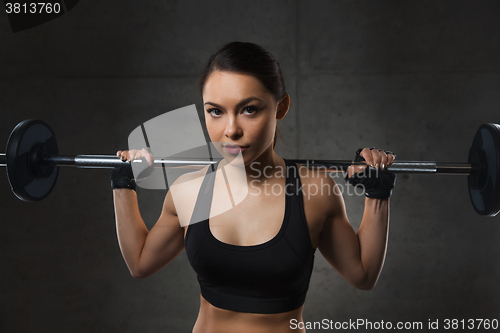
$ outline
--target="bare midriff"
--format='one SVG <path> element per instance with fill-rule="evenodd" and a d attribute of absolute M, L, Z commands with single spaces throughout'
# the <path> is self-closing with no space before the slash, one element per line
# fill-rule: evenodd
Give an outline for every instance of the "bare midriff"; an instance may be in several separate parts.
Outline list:
<path fill-rule="evenodd" d="M 193 329 L 193 333 L 288 333 L 292 332 L 297 333 L 302 333 L 306 330 L 291 329 L 291 320 L 295 319 L 295 322 L 302 322 L 303 305 L 297 309 L 287 312 L 272 314 L 261 314 L 238 312 L 218 308 L 212 305 L 200 295 L 200 309 L 197 320 Z"/>

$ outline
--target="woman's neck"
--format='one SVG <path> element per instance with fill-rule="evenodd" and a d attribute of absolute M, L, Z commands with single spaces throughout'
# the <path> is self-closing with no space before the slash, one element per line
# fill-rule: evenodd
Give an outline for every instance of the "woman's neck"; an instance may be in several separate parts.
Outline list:
<path fill-rule="evenodd" d="M 245 167 L 247 179 L 252 180 L 261 180 L 272 177 L 273 179 L 277 175 L 282 174 L 285 166 L 284 159 L 278 156 L 272 147 L 271 147 L 268 149 L 256 159 L 250 163 Z"/>

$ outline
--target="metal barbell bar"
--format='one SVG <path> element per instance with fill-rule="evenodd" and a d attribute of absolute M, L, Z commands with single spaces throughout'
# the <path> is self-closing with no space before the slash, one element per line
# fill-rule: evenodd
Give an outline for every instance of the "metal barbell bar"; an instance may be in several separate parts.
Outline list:
<path fill-rule="evenodd" d="M 91 155 L 59 156 L 54 133 L 48 124 L 39 120 L 25 120 L 18 124 L 11 133 L 7 145 L 5 154 L 0 153 L 0 166 L 7 167 L 7 173 L 12 190 L 17 197 L 24 201 L 38 201 L 48 196 L 56 183 L 59 166 L 71 166 L 81 168 L 111 168 L 127 163 L 113 155 Z M 396 161 L 387 168 L 387 172 L 399 173 L 468 175 L 469 194 L 474 208 L 480 215 L 491 216 L 497 215 L 500 210 L 500 124 L 482 124 L 477 131 L 470 149 L 467 163 L 423 161 Z M 216 163 L 221 159 L 178 158 L 161 158 L 155 157 L 153 167 L 164 168 L 194 166 L 199 168 Z M 320 168 L 326 172 L 345 172 L 351 164 L 365 164 L 348 160 L 313 160 L 295 159 L 290 161 L 312 168 Z M 145 163 L 140 160 L 136 160 L 131 163 Z"/>
<path fill-rule="evenodd" d="M 469 175 L 474 168 L 468 163 L 442 163 L 430 161 L 425 162 L 421 161 L 395 161 L 387 168 L 387 172 L 398 173 L 429 174 L 448 174 Z M 54 156 L 45 158 L 44 162 L 52 163 L 58 166 L 72 166 L 80 168 L 113 168 L 121 165 L 125 162 L 113 155 L 77 155 L 75 156 Z M 363 165 L 363 162 L 354 162 L 350 160 L 318 160 L 290 159 L 290 161 L 297 163 L 310 168 L 320 168 L 327 172 L 345 172 L 350 165 Z M 188 165 L 204 167 L 204 166 L 214 164 L 222 159 L 216 158 L 210 160 L 182 158 L 154 158 L 153 167 L 180 167 Z M 0 153 L 0 167 L 5 167 L 7 162 L 5 154 Z M 142 163 L 142 160 L 134 160 L 133 163 Z"/>

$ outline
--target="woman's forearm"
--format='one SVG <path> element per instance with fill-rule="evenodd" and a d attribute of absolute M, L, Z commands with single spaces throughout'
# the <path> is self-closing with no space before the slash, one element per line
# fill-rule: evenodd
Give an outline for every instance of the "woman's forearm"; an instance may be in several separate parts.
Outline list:
<path fill-rule="evenodd" d="M 377 281 L 383 266 L 386 254 L 389 225 L 389 199 L 375 199 L 365 198 L 365 208 L 362 221 L 357 234 L 360 245 L 361 260 L 366 273 L 366 278 L 365 289 L 370 289 L 374 287 Z"/>
<path fill-rule="evenodd" d="M 117 234 L 120 248 L 125 261 L 133 277 L 140 276 L 139 264 L 142 250 L 149 232 L 140 214 L 136 192 L 129 189 L 114 189 L 113 192 Z"/>

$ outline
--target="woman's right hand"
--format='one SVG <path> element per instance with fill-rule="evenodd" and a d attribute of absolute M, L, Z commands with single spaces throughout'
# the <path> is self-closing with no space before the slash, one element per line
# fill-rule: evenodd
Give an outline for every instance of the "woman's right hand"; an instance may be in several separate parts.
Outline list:
<path fill-rule="evenodd" d="M 133 160 L 145 158 L 149 165 L 153 165 L 154 161 L 154 159 L 153 155 L 144 148 L 140 149 L 142 150 L 126 150 L 122 151 L 122 150 L 117 151 L 116 156 L 120 158 L 121 158 L 122 161 L 133 161 Z"/>

